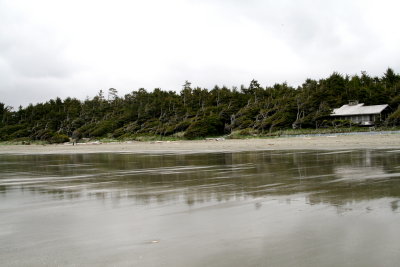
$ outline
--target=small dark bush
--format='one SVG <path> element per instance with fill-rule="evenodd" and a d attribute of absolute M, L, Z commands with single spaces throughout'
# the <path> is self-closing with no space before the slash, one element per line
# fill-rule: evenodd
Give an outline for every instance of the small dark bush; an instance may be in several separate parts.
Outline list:
<path fill-rule="evenodd" d="M 78 140 L 82 138 L 82 133 L 78 130 L 74 130 L 76 131 L 73 131 L 71 138 L 77 141 Z"/>
<path fill-rule="evenodd" d="M 332 125 L 335 127 L 350 127 L 352 124 L 352 122 L 348 120 L 345 120 L 337 119 L 332 121 Z"/>

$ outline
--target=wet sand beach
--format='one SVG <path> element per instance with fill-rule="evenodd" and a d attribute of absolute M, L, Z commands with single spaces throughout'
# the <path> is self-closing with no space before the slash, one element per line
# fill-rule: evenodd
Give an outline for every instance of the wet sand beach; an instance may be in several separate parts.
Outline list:
<path fill-rule="evenodd" d="M 164 266 L 168 267 L 205 266 L 215 267 L 258 266 L 345 266 L 397 266 L 400 261 L 400 227 L 400 134 L 385 135 L 369 135 L 301 137 L 266 139 L 228 140 L 217 139 L 196 141 L 115 143 L 107 144 L 0 146 L 0 255 L 2 266 Z"/>

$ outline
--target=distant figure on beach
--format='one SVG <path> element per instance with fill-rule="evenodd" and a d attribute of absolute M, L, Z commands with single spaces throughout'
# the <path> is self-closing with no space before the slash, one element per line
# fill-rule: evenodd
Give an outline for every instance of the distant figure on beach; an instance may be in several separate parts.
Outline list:
<path fill-rule="evenodd" d="M 76 131 L 73 131 L 72 136 L 72 142 L 74 146 L 81 138 L 81 134 L 78 130 L 74 130 Z"/>

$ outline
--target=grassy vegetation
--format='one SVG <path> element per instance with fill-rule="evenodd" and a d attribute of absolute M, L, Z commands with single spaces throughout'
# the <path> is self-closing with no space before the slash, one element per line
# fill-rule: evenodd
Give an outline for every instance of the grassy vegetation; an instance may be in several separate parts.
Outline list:
<path fill-rule="evenodd" d="M 328 128 L 312 129 L 285 129 L 268 132 L 262 132 L 255 129 L 247 128 L 233 131 L 229 134 L 213 135 L 208 135 L 201 137 L 197 137 L 188 139 L 185 135 L 185 132 L 179 132 L 169 136 L 155 135 L 151 135 L 147 134 L 143 135 L 134 135 L 115 138 L 111 136 L 100 138 L 95 137 L 91 138 L 83 138 L 77 142 L 82 143 L 96 142 L 105 143 L 110 143 L 136 141 L 140 142 L 171 141 L 194 140 L 204 140 L 208 138 L 242 139 L 265 138 L 273 138 L 308 135 L 320 135 L 329 134 L 346 133 L 369 132 L 400 131 L 400 127 L 384 127 L 384 126 L 375 128 L 365 127 L 354 127 L 348 127 L 336 128 L 332 127 Z M 0 141 L 0 145 L 41 145 L 68 142 L 72 142 L 64 137 L 58 142 L 50 142 L 46 140 L 32 140 L 26 137 L 5 141 Z"/>
<path fill-rule="evenodd" d="M 23 141 L 16 139 L 17 140 L 1 141 L 0 140 L 0 145 L 46 145 L 50 143 L 46 141 L 32 140 Z"/>
<path fill-rule="evenodd" d="M 382 127 L 374 128 L 358 127 L 336 128 L 330 128 L 308 129 L 288 129 L 278 130 L 266 133 L 260 133 L 251 129 L 246 129 L 239 131 L 235 131 L 231 133 L 231 134 L 227 136 L 230 139 L 258 138 L 276 137 L 280 137 L 304 135 L 318 135 L 329 134 L 346 133 L 369 132 L 374 131 L 378 132 L 389 131 L 400 131 L 400 127 Z"/>
<path fill-rule="evenodd" d="M 373 129 L 362 127 L 350 127 L 346 128 L 335 128 L 313 129 L 295 129 L 277 130 L 272 132 L 264 133 L 251 129 L 236 130 L 229 134 L 225 135 L 216 135 L 192 138 L 192 139 L 185 138 L 185 136 L 181 133 L 177 135 L 170 136 L 150 135 L 142 135 L 119 138 L 107 137 L 109 138 L 86 138 L 79 140 L 79 143 L 99 142 L 102 143 L 113 143 L 134 141 L 141 142 L 170 141 L 197 140 L 205 140 L 208 138 L 242 139 L 252 139 L 275 138 L 308 135 L 320 135 L 329 134 L 346 133 L 369 132 L 374 131 L 378 132 L 389 131 L 400 131 L 400 127 L 381 127 Z M 47 141 L 32 140 L 25 138 L 6 141 L 1 141 L 0 145 L 45 145 L 51 143 Z"/>

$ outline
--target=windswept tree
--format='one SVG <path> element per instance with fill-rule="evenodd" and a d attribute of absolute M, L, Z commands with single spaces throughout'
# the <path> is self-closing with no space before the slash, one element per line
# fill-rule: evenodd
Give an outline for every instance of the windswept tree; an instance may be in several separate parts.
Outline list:
<path fill-rule="evenodd" d="M 255 79 L 251 80 L 248 86 L 234 87 L 230 89 L 225 86 L 215 86 L 210 90 L 194 86 L 189 81 L 185 81 L 179 93 L 172 91 L 164 91 L 158 88 L 151 91 L 141 88 L 123 96 L 118 96 L 118 91 L 114 88 L 108 89 L 106 98 L 102 90 L 95 96 L 82 101 L 74 98 L 55 98 L 43 103 L 31 104 L 26 107 L 19 107 L 16 111 L 0 102 L 0 140 L 23 139 L 46 140 L 50 142 L 62 142 L 73 136 L 92 138 L 96 137 L 135 138 L 145 135 L 162 137 L 172 135 L 194 138 L 201 136 L 228 134 L 234 131 L 261 133 L 268 133 L 279 129 L 298 128 L 312 128 L 327 127 L 326 123 L 333 108 L 346 104 L 350 100 L 357 100 L 368 105 L 379 104 L 389 104 L 393 112 L 385 123 L 390 126 L 400 125 L 399 111 L 400 99 L 400 76 L 390 67 L 379 77 L 372 77 L 366 71 L 358 75 L 345 75 L 335 72 L 325 79 L 316 80 L 308 79 L 300 86 L 294 88 L 285 83 L 264 87 Z"/>

